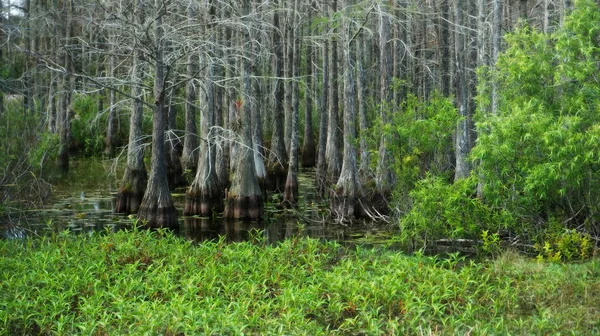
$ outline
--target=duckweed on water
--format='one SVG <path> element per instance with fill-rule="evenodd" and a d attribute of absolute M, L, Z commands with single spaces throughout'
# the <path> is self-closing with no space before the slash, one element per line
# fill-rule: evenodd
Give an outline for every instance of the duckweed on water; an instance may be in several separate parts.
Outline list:
<path fill-rule="evenodd" d="M 584 264 L 542 264 L 508 253 L 494 261 L 479 263 L 465 260 L 455 255 L 447 259 L 407 255 L 379 249 L 346 249 L 335 243 L 325 243 L 306 238 L 291 239 L 274 246 L 267 246 L 259 238 L 243 243 L 206 242 L 196 245 L 163 231 L 154 232 L 136 230 L 88 237 L 59 234 L 51 237 L 21 241 L 0 241 L 0 334 L 5 335 L 105 335 L 134 334 L 195 335 L 284 334 L 288 335 L 359 334 L 375 335 L 384 334 L 599 334 L 600 328 L 600 263 L 597 259 Z"/>

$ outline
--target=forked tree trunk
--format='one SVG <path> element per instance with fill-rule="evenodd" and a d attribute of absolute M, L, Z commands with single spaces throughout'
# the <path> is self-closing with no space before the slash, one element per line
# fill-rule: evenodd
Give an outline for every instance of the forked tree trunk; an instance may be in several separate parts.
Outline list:
<path fill-rule="evenodd" d="M 267 186 L 269 190 L 284 192 L 287 173 L 288 158 L 285 146 L 284 135 L 284 85 L 281 78 L 284 76 L 283 65 L 283 46 L 281 40 L 280 32 L 281 28 L 278 2 L 274 2 L 275 11 L 273 17 L 273 22 L 272 43 L 274 50 L 273 65 L 276 78 L 275 86 L 273 120 L 273 131 L 267 166 Z"/>
<path fill-rule="evenodd" d="M 359 215 L 362 195 L 362 189 L 358 179 L 358 174 L 355 143 L 356 139 L 355 86 L 353 72 L 353 55 L 352 51 L 350 26 L 347 20 L 343 25 L 344 29 L 344 53 L 343 57 L 344 89 L 343 99 L 344 101 L 344 116 L 343 120 L 344 134 L 344 147 L 343 162 L 339 179 L 335 187 L 331 194 L 331 210 L 338 218 L 345 219 L 350 219 Z M 353 0 L 346 0 L 346 9 L 352 5 Z"/>
<path fill-rule="evenodd" d="M 262 192 L 258 183 L 255 170 L 252 137 L 252 104 L 243 102 L 249 102 L 251 90 L 250 73 L 250 55 L 248 43 L 245 43 L 243 50 L 244 56 L 242 60 L 242 79 L 241 92 L 243 100 L 236 103 L 240 117 L 241 144 L 238 148 L 235 157 L 235 165 L 233 178 L 227 195 L 224 213 L 224 218 L 242 219 L 258 219 L 262 217 L 263 209 L 263 203 Z M 250 0 L 243 0 L 243 16 L 247 18 L 250 11 Z M 244 30 L 243 41 L 249 41 L 250 37 L 248 31 Z"/>
<path fill-rule="evenodd" d="M 164 117 L 165 102 L 166 98 L 165 85 L 166 80 L 165 75 L 165 67 L 163 59 L 164 47 L 163 39 L 164 33 L 162 23 L 162 17 L 164 13 L 158 12 L 154 20 L 155 32 L 155 42 L 157 46 L 155 53 L 154 101 L 153 116 L 152 147 L 151 170 L 145 194 L 138 212 L 138 217 L 144 225 L 151 227 L 175 227 L 177 224 L 177 213 L 170 193 L 167 176 L 165 141 L 164 133 L 166 124 Z M 163 9 L 161 0 L 155 0 L 155 9 L 158 11 Z"/>

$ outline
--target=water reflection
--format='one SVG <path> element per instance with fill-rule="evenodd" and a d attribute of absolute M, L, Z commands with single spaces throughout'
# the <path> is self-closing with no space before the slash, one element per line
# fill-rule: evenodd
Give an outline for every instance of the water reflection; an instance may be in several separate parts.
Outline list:
<path fill-rule="evenodd" d="M 265 207 L 265 215 L 263 220 L 250 222 L 225 220 L 221 218 L 212 219 L 208 218 L 185 217 L 180 213 L 179 228 L 175 231 L 178 235 L 197 242 L 208 240 L 216 240 L 222 237 L 228 242 L 236 242 L 245 241 L 253 237 L 259 238 L 269 244 L 273 244 L 295 236 L 307 236 L 320 239 L 335 240 L 343 244 L 383 243 L 390 239 L 393 233 L 388 231 L 389 227 L 366 222 L 350 227 L 333 224 L 329 225 L 324 221 L 328 208 L 328 204 L 318 199 L 313 187 L 313 171 L 302 171 L 299 177 L 301 181 L 298 210 L 287 209 L 279 206 L 279 195 L 271 195 Z M 89 234 L 93 232 L 115 231 L 132 227 L 133 220 L 127 216 L 113 214 L 115 191 L 117 187 L 115 183 L 104 184 L 100 182 L 93 184 L 84 179 L 79 184 L 75 178 L 54 186 L 53 200 L 43 209 L 23 209 L 18 216 L 7 220 L 0 219 L 1 238 L 21 239 L 27 236 L 39 236 L 67 229 L 76 234 Z M 185 190 L 176 190 L 172 197 L 177 209 L 183 208 Z M 91 167 L 74 165 L 70 174 L 79 174 L 78 169 Z M 81 176 L 94 175 L 90 172 Z"/>

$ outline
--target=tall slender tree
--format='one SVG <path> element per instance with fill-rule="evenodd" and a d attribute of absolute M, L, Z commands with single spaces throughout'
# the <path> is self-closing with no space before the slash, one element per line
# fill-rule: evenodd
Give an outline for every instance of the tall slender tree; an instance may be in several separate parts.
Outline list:
<path fill-rule="evenodd" d="M 177 225 L 177 213 L 170 193 L 167 175 L 165 140 L 164 134 L 166 125 L 165 114 L 165 108 L 167 95 L 166 84 L 166 67 L 164 57 L 165 47 L 163 19 L 167 13 L 167 9 L 161 0 L 155 0 L 154 7 L 155 11 L 153 16 L 154 36 L 154 94 L 151 169 L 145 194 L 138 211 L 138 217 L 146 225 L 152 227 L 173 227 Z"/>

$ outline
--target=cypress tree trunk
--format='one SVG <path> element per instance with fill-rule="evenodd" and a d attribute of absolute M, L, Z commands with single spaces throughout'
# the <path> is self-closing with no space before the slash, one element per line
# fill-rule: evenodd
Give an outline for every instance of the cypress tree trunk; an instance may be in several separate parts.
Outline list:
<path fill-rule="evenodd" d="M 117 122 L 118 120 L 116 114 L 116 94 L 115 90 L 110 90 L 109 95 L 109 111 L 107 119 L 107 127 L 105 141 L 105 154 L 109 157 L 113 157 L 115 153 L 116 142 Z M 109 75 L 111 78 L 115 78 L 115 66 L 116 68 L 115 60 L 116 56 L 114 50 L 109 57 Z"/>
<path fill-rule="evenodd" d="M 367 40 L 361 33 L 361 40 L 356 42 L 357 58 L 357 62 L 356 66 L 357 70 L 357 93 L 360 136 L 359 144 L 360 148 L 360 160 L 359 173 L 364 179 L 369 173 L 369 163 L 370 159 L 367 139 L 369 128 L 367 117 L 366 86 L 366 74 L 365 67 L 368 51 L 367 44 Z"/>
<path fill-rule="evenodd" d="M 142 139 L 143 103 L 143 92 L 141 88 L 144 71 L 143 71 L 141 63 L 142 52 L 136 48 L 133 53 L 131 75 L 132 73 L 132 95 L 134 96 L 130 118 L 128 147 L 127 156 L 127 163 L 123 179 L 117 196 L 116 203 L 115 212 L 128 214 L 137 213 L 145 192 L 148 176 L 144 162 L 144 155 Z M 141 0 L 134 9 L 134 21 L 136 25 L 143 21 L 143 9 Z"/>
<path fill-rule="evenodd" d="M 158 12 L 154 20 L 155 32 L 155 42 L 156 44 L 155 57 L 154 99 L 153 118 L 152 147 L 151 170 L 145 194 L 138 212 L 138 217 L 146 226 L 153 227 L 175 227 L 177 224 L 177 214 L 170 193 L 167 176 L 165 141 L 164 134 L 166 123 L 164 115 L 166 95 L 165 88 L 165 67 L 163 59 L 163 55 L 165 46 L 163 40 L 164 33 L 162 23 L 162 17 L 164 13 Z M 164 10 L 161 0 L 155 0 L 155 7 L 157 11 Z"/>
<path fill-rule="evenodd" d="M 328 107 L 329 71 L 329 40 L 324 40 L 323 45 L 322 84 L 321 101 L 319 111 L 319 132 L 317 158 L 316 179 L 316 184 L 319 195 L 324 196 L 327 189 L 326 182 L 327 165 L 326 160 L 327 131 L 328 127 Z M 328 2 L 329 1 L 325 0 L 324 5 L 327 9 Z"/>
<path fill-rule="evenodd" d="M 297 33 L 299 29 L 296 18 L 299 6 L 298 5 L 299 0 L 294 0 L 294 8 L 293 19 L 290 23 L 290 38 L 289 42 L 292 49 L 291 58 L 288 59 L 292 66 L 291 70 L 290 93 L 292 105 L 291 116 L 291 128 L 290 151 L 290 157 L 283 200 L 287 203 L 295 205 L 298 201 L 298 176 L 299 128 L 298 124 L 299 120 L 299 99 L 297 77 L 298 79 L 299 52 L 298 41 L 299 37 Z"/>
<path fill-rule="evenodd" d="M 187 172 L 195 173 L 198 162 L 198 143 L 196 119 L 196 100 L 197 98 L 196 83 L 191 79 L 197 77 L 198 67 L 198 55 L 194 53 L 190 53 L 188 57 L 186 69 L 188 80 L 186 84 L 185 93 L 186 98 L 185 105 L 185 134 L 181 162 L 182 169 Z M 197 12 L 194 4 L 189 4 L 187 11 L 187 22 L 192 25 L 197 15 Z"/>
<path fill-rule="evenodd" d="M 273 22 L 272 43 L 274 51 L 273 64 L 274 72 L 277 79 L 275 79 L 275 86 L 273 120 L 273 132 L 267 166 L 267 186 L 269 190 L 284 192 L 287 171 L 288 158 L 285 146 L 284 135 L 284 90 L 282 78 L 284 76 L 283 65 L 283 47 L 280 34 L 281 26 L 279 13 L 278 2 L 274 2 L 275 11 L 273 17 Z"/>
<path fill-rule="evenodd" d="M 455 166 L 455 180 L 459 180 L 468 176 L 470 168 L 467 158 L 469 150 L 469 132 L 468 127 L 469 123 L 468 116 L 468 97 L 467 95 L 468 87 L 466 71 L 466 62 L 468 55 L 468 51 L 466 47 L 465 32 L 461 29 L 455 33 L 455 53 L 457 76 L 457 97 L 458 111 L 460 119 L 457 124 L 455 146 L 456 165 Z M 461 1 L 457 1 L 455 5 L 455 16 L 457 24 L 461 27 L 467 26 L 466 20 L 463 20 L 463 9 Z"/>
<path fill-rule="evenodd" d="M 69 168 L 70 125 L 70 112 L 71 90 L 71 83 L 68 74 L 61 74 L 61 92 L 59 100 L 59 108 L 57 112 L 57 127 L 59 131 L 59 141 L 58 168 L 63 172 L 67 172 Z M 72 5 L 71 0 L 67 0 L 64 4 L 66 13 L 65 34 L 65 40 L 68 43 L 72 36 Z M 72 69 L 72 66 L 68 50 L 64 50 L 64 68 L 68 70 Z"/>
<path fill-rule="evenodd" d="M 312 117 L 312 113 L 314 105 L 313 103 L 312 80 L 314 73 L 313 60 L 314 56 L 314 52 L 312 47 L 309 44 L 306 48 L 307 57 L 306 64 L 306 71 L 305 110 L 305 123 L 302 152 L 302 166 L 306 168 L 315 166 L 316 154 L 316 146 L 314 136 Z M 309 23 L 310 21 L 310 12 L 309 14 Z"/>
<path fill-rule="evenodd" d="M 383 123 L 389 122 L 389 110 L 392 108 L 393 98 L 391 87 L 392 73 L 393 69 L 392 64 L 392 58 L 390 36 L 391 23 L 387 13 L 381 13 L 379 19 L 379 33 L 380 55 L 379 59 L 380 81 L 380 89 L 379 98 L 380 108 L 379 115 Z M 379 149 L 379 154 L 376 175 L 376 184 L 378 189 L 385 198 L 390 194 L 393 178 L 391 170 L 392 160 L 392 154 L 388 153 L 387 144 L 388 140 L 385 134 L 380 138 Z"/>
<path fill-rule="evenodd" d="M 215 144 L 209 134 L 214 122 L 215 108 L 215 101 L 213 79 L 213 71 L 214 67 L 211 61 L 209 61 L 206 73 L 205 95 L 204 108 L 202 109 L 201 126 L 201 140 L 200 157 L 198 164 L 197 172 L 193 181 L 186 193 L 186 201 L 184 211 L 184 215 L 190 215 L 211 216 L 223 210 L 223 192 L 216 173 L 215 166 L 216 151 Z"/>
<path fill-rule="evenodd" d="M 175 124 L 176 120 L 176 110 L 172 101 L 173 99 L 173 89 L 169 94 L 169 100 L 164 109 L 165 127 L 166 134 L 167 134 L 165 146 L 167 163 L 167 175 L 170 189 L 183 186 L 185 185 L 185 180 L 183 176 L 183 171 L 180 158 L 182 146 L 178 136 L 174 133 L 176 126 Z"/>
<path fill-rule="evenodd" d="M 217 147 L 216 170 L 220 185 L 225 188 L 229 187 L 230 183 L 230 174 L 231 170 L 230 164 L 231 144 L 229 139 L 221 140 L 221 145 Z M 235 94 L 234 90 L 231 86 L 227 86 L 223 91 L 221 108 L 220 115 L 217 119 L 217 124 L 219 123 L 224 128 L 231 129 L 231 124 L 229 116 L 230 112 L 233 108 L 232 103 L 235 99 Z M 226 48 L 232 48 L 232 29 L 225 24 L 218 34 Z M 234 66 L 231 60 L 225 57 L 227 56 L 223 51 L 220 55 L 224 61 L 222 71 L 226 80 L 233 78 Z M 228 19 L 230 15 L 229 6 L 225 6 L 221 11 L 221 20 Z M 218 135 L 224 135 L 220 131 Z"/>
<path fill-rule="evenodd" d="M 356 150 L 354 146 L 356 138 L 355 86 L 353 72 L 353 56 L 350 38 L 350 26 L 347 19 L 344 25 L 344 42 L 345 42 L 343 62 L 344 82 L 344 116 L 343 120 L 344 134 L 344 147 L 343 162 L 339 179 L 330 197 L 332 212 L 342 219 L 349 219 L 360 215 L 360 199 L 362 196 L 362 189 L 358 180 L 358 175 L 356 155 Z M 346 9 L 352 5 L 352 0 L 346 0 Z"/>
<path fill-rule="evenodd" d="M 328 131 L 326 152 L 327 172 L 325 185 L 328 186 L 338 180 L 341 168 L 342 160 L 341 149 L 341 137 L 339 123 L 339 101 L 338 78 L 338 42 L 334 36 L 331 42 L 329 59 L 330 65 L 329 107 L 328 126 Z M 337 12 L 337 0 L 333 0 L 331 4 L 332 13 Z"/>
<path fill-rule="evenodd" d="M 503 0 L 494 0 L 493 5 L 493 13 L 492 36 L 492 66 L 496 66 L 496 65 L 500 51 L 501 35 L 502 24 Z M 492 115 L 496 115 L 498 108 L 498 84 L 496 80 L 492 80 L 491 107 L 491 111 Z"/>
<path fill-rule="evenodd" d="M 234 173 L 225 204 L 224 218 L 245 219 L 258 219 L 262 216 L 263 208 L 262 192 L 258 183 L 255 170 L 252 137 L 252 122 L 261 122 L 257 120 L 251 120 L 252 112 L 252 104 L 248 103 L 251 100 L 250 61 L 251 56 L 246 42 L 243 47 L 244 56 L 242 62 L 242 78 L 241 93 L 244 100 L 237 102 L 236 107 L 239 114 L 241 133 L 241 146 L 238 146 L 234 164 Z M 250 10 L 250 0 L 243 0 L 243 16 L 248 18 Z M 243 41 L 249 41 L 250 37 L 248 32 L 245 28 L 243 36 Z M 248 26 L 249 22 L 245 22 Z"/>

